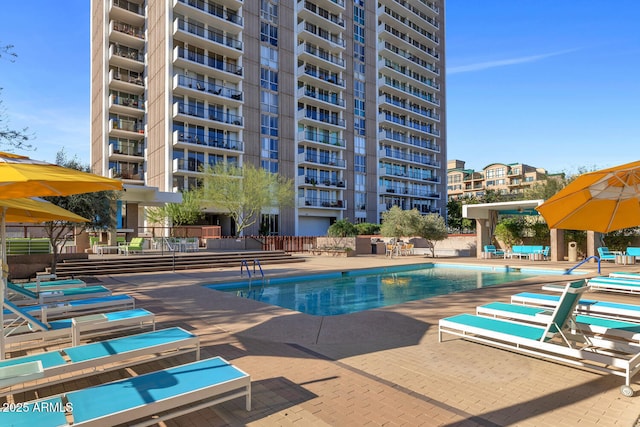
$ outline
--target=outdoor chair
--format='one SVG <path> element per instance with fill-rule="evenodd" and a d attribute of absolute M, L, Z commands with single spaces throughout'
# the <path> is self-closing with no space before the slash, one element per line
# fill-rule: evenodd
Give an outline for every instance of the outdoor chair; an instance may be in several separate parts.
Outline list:
<path fill-rule="evenodd" d="M 92 425 L 132 425 L 134 420 L 139 420 L 139 425 L 150 425 L 244 396 L 246 411 L 251 410 L 251 379 L 249 375 L 220 357 L 206 359 L 108 383 L 68 392 L 34 401 L 26 402 L 21 406 L 25 410 L 0 413 L 0 422 L 4 425 L 32 426 L 37 425 L 75 426 Z M 65 401 L 73 408 L 66 415 L 64 411 L 38 411 L 33 408 L 65 408 Z"/>
<path fill-rule="evenodd" d="M 100 373 L 106 372 L 147 362 L 151 359 L 170 357 L 193 351 L 196 353 L 196 361 L 200 358 L 199 338 L 179 327 L 165 329 L 110 339 L 87 344 L 23 356 L 0 361 L 0 396 L 39 388 L 44 385 L 42 381 L 35 382 L 30 379 L 47 379 L 46 386 L 70 380 L 65 374 L 73 373 L 73 380 Z M 32 365 L 39 362 L 39 367 Z"/>
<path fill-rule="evenodd" d="M 119 244 L 118 249 L 118 253 L 128 255 L 133 252 L 138 252 L 143 253 L 144 238 L 140 237 L 133 237 L 129 243 Z"/>
<path fill-rule="evenodd" d="M 611 261 L 615 262 L 617 254 L 618 255 L 622 255 L 622 252 L 616 251 L 611 251 L 606 247 L 600 247 L 598 248 L 597 249 L 598 253 L 601 260 Z"/>
<path fill-rule="evenodd" d="M 509 319 L 500 319 L 470 314 L 463 314 L 441 319 L 439 323 L 439 341 L 442 342 L 442 335 L 446 333 L 458 336 L 464 339 L 523 354 L 575 366 L 594 369 L 625 378 L 625 385 L 621 387 L 621 393 L 626 396 L 632 396 L 634 392 L 630 387 L 631 379 L 640 369 L 640 359 L 637 346 L 616 342 L 597 336 L 589 336 L 573 326 L 571 319 L 580 297 L 587 287 L 583 281 L 569 282 L 564 288 L 557 304 L 550 314 L 538 324 L 527 323 Z"/>

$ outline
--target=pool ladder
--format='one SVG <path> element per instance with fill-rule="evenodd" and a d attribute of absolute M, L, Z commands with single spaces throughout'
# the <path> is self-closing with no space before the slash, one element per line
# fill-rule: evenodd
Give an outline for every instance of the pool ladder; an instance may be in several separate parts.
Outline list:
<path fill-rule="evenodd" d="M 252 274 L 247 260 L 245 259 L 241 261 L 241 269 L 240 273 L 242 278 L 245 267 L 246 269 L 247 274 L 250 279 L 252 278 Z M 256 270 L 256 265 L 259 269 L 259 271 L 261 275 L 262 279 L 264 279 L 264 273 L 259 260 L 254 258 L 253 263 L 253 272 L 255 276 Z"/>

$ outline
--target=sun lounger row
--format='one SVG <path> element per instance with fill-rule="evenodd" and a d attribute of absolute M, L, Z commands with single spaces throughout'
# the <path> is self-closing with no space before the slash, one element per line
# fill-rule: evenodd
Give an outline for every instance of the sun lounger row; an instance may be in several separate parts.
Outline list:
<path fill-rule="evenodd" d="M 129 424 L 138 419 L 138 425 L 150 425 L 239 397 L 245 397 L 247 410 L 251 410 L 251 380 L 249 375 L 220 357 L 214 357 L 142 375 L 26 403 L 24 412 L 0 412 L 0 424 L 16 426 L 76 426 Z M 46 407 L 53 409 L 47 412 L 32 410 L 36 408 Z M 67 416 L 73 420 L 68 423 Z"/>
<path fill-rule="evenodd" d="M 626 278 L 611 276 L 607 277 L 599 276 L 588 280 L 589 287 L 593 290 L 607 291 L 629 293 L 640 293 L 640 280 L 632 278 Z"/>
<path fill-rule="evenodd" d="M 578 313 L 595 315 L 599 316 L 640 322 L 640 305 L 629 304 L 605 301 L 586 299 L 580 299 L 576 307 Z M 558 303 L 560 299 L 560 295 L 554 295 L 526 292 L 522 292 L 511 296 L 511 303 L 535 306 L 549 307 L 554 308 Z"/>
<path fill-rule="evenodd" d="M 42 387 L 43 381 L 30 381 L 34 379 L 45 379 L 47 386 L 72 379 L 76 379 L 149 361 L 149 358 L 163 358 L 192 351 L 196 351 L 196 361 L 200 356 L 199 341 L 198 337 L 180 328 L 175 327 L 134 335 L 116 338 L 78 346 L 0 361 L 0 396 Z M 61 376 L 70 373 L 74 374 L 73 378 Z M 40 367 L 34 369 L 34 364 Z"/>
<path fill-rule="evenodd" d="M 552 312 L 540 308 L 541 312 L 519 310 L 515 305 L 511 313 L 502 312 L 501 318 L 490 317 L 480 314 L 463 314 L 442 319 L 439 323 L 439 341 L 445 333 L 459 336 L 465 339 L 512 351 L 581 367 L 586 367 L 624 377 L 625 385 L 621 387 L 621 392 L 626 396 L 632 396 L 634 392 L 630 387 L 631 379 L 640 369 L 640 348 L 633 340 L 637 341 L 640 325 L 608 319 L 593 320 L 594 329 L 590 329 L 585 326 L 591 319 L 580 314 L 580 322 L 574 312 L 580 301 L 580 297 L 587 287 L 584 281 L 577 281 L 566 284 Z M 494 306 L 492 316 L 497 312 L 498 307 Z"/>
<path fill-rule="evenodd" d="M 18 283 L 10 282 L 13 286 L 18 287 L 29 290 L 33 292 L 37 293 L 41 291 L 50 291 L 63 289 L 70 288 L 74 288 L 85 287 L 88 285 L 83 280 L 77 279 L 64 279 L 58 280 L 42 281 L 38 280 L 34 282 Z"/>
<path fill-rule="evenodd" d="M 44 323 L 38 319 L 23 312 L 9 301 L 5 301 L 5 307 L 17 314 L 20 313 L 20 317 L 16 317 L 11 323 L 5 324 L 3 330 L 5 347 L 18 345 L 22 348 L 35 347 L 49 344 L 55 341 L 60 342 L 70 341 L 77 345 L 81 337 L 86 338 L 97 336 L 134 328 L 149 327 L 155 328 L 155 318 L 153 313 L 143 309 L 135 309 L 87 315 L 66 319 L 60 319 Z"/>
<path fill-rule="evenodd" d="M 43 291 L 37 292 L 12 283 L 7 283 L 7 291 L 9 291 L 7 298 L 14 302 L 15 304 L 20 305 L 41 304 L 55 302 L 61 302 L 88 298 L 91 297 L 99 297 L 111 295 L 111 291 L 102 286 L 91 286 L 68 288 L 49 291 Z"/>
<path fill-rule="evenodd" d="M 44 323 L 51 320 L 99 312 L 103 312 L 132 309 L 135 308 L 135 299 L 127 295 L 112 295 L 104 297 L 91 298 L 39 305 L 20 306 L 20 311 L 37 318 Z M 12 320 L 18 315 L 9 309 L 4 309 L 4 320 Z"/>

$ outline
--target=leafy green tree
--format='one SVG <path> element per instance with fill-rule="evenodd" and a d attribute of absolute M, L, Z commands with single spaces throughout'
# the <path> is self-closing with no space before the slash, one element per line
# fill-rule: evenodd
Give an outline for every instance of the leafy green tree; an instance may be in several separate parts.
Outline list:
<path fill-rule="evenodd" d="M 202 186 L 199 190 L 199 197 L 202 205 L 223 210 L 234 220 L 236 227 L 236 236 L 241 235 L 244 230 L 257 222 L 262 211 L 268 208 L 282 208 L 292 206 L 294 202 L 295 191 L 293 181 L 280 175 L 271 173 L 262 168 L 257 168 L 248 162 L 241 167 L 231 164 L 220 163 L 212 167 L 205 168 Z"/>
<path fill-rule="evenodd" d="M 422 216 L 417 209 L 407 210 L 403 210 L 396 206 L 392 206 L 390 209 L 382 213 L 382 223 L 380 229 L 380 234 L 386 237 L 392 237 L 397 240 L 404 237 L 417 235 L 416 230 L 417 232 Z"/>
<path fill-rule="evenodd" d="M 355 225 L 348 221 L 348 219 L 341 219 L 334 222 L 328 229 L 328 237 L 352 237 L 357 235 L 358 231 Z"/>
<path fill-rule="evenodd" d="M 629 247 L 638 235 L 640 228 L 628 228 L 607 233 L 604 236 L 604 241 L 605 245 L 611 250 L 618 251 L 626 251 L 626 248 Z"/>
<path fill-rule="evenodd" d="M 524 194 L 524 198 L 527 200 L 547 200 L 567 185 L 567 181 L 564 174 L 549 175 L 545 180 L 538 182 L 529 188 L 525 189 Z"/>
<path fill-rule="evenodd" d="M 356 223 L 357 233 L 359 235 L 376 235 L 380 233 L 380 226 L 379 224 L 369 223 L 358 223 L 357 225 Z"/>
<path fill-rule="evenodd" d="M 90 220 L 88 223 L 73 223 L 66 221 L 54 221 L 44 223 L 44 230 L 53 248 L 51 272 L 55 275 L 58 258 L 58 243 L 66 243 L 66 237 L 70 231 L 76 235 L 88 229 L 109 229 L 115 227 L 115 202 L 118 198 L 118 192 L 112 191 L 103 191 L 66 196 L 52 196 L 43 198 L 54 204 Z M 56 154 L 56 165 L 85 172 L 90 172 L 89 166 L 81 164 L 77 157 L 69 158 L 63 149 Z"/>
<path fill-rule="evenodd" d="M 501 220 L 496 226 L 494 233 L 497 239 L 498 239 L 505 243 L 509 248 L 517 244 L 521 244 L 526 226 L 525 221 L 521 218 L 508 217 Z"/>
<path fill-rule="evenodd" d="M 157 224 L 164 224 L 168 221 L 171 225 L 171 235 L 174 235 L 174 227 L 184 225 L 196 224 L 204 215 L 200 204 L 199 193 L 192 191 L 186 191 L 182 193 L 182 203 L 168 203 L 161 207 L 155 207 L 147 209 L 147 219 L 150 223 Z M 155 238 L 155 232 L 153 234 Z"/>
<path fill-rule="evenodd" d="M 443 217 L 437 214 L 428 214 L 420 218 L 416 231 L 416 235 L 425 239 L 426 240 L 431 251 L 432 258 L 435 258 L 435 245 L 438 241 L 445 240 L 448 236 L 447 227 Z"/>

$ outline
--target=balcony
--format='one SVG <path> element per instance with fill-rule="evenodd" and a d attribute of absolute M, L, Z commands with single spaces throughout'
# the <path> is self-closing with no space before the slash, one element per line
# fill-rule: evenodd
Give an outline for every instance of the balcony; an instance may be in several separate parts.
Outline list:
<path fill-rule="evenodd" d="M 111 142 L 109 145 L 109 158 L 122 157 L 124 158 L 129 157 L 137 157 L 139 158 L 144 156 L 144 144 L 138 143 Z"/>
<path fill-rule="evenodd" d="M 124 69 L 109 69 L 109 87 L 110 89 L 122 91 L 138 95 L 142 95 L 144 92 L 144 81 L 141 73 L 131 71 Z"/>
<path fill-rule="evenodd" d="M 185 42 L 191 46 L 195 46 L 227 56 L 236 58 L 241 55 L 243 48 L 242 41 L 235 37 L 227 35 L 220 30 L 208 28 L 198 24 L 187 22 L 180 18 L 174 19 L 174 37 L 178 40 Z"/>
<path fill-rule="evenodd" d="M 343 108 L 345 107 L 345 103 L 344 99 L 340 98 L 338 93 L 324 94 L 311 90 L 304 86 L 297 89 L 297 95 L 299 99 L 305 98 L 320 101 L 316 103 L 310 102 L 311 105 L 316 104 L 320 105 L 324 104 L 332 106 L 342 107 Z"/>
<path fill-rule="evenodd" d="M 109 119 L 109 135 L 119 137 L 134 139 L 138 140 L 144 138 L 145 132 L 143 123 L 139 121 L 124 119 Z"/>
<path fill-rule="evenodd" d="M 310 175 L 304 176 L 299 176 L 297 181 L 297 185 L 300 186 L 324 187 L 345 188 L 345 181 L 336 177 L 330 178 L 318 178 L 318 176 Z"/>
<path fill-rule="evenodd" d="M 313 130 L 305 130 L 298 133 L 298 142 L 311 142 L 313 143 L 330 145 L 337 148 L 346 148 L 346 141 L 334 135 L 325 132 L 321 132 Z"/>
<path fill-rule="evenodd" d="M 193 158 L 189 159 L 182 159 L 174 158 L 172 164 L 172 172 L 177 173 L 181 173 L 187 172 L 201 174 L 204 168 L 205 164 L 203 161 L 199 161 Z"/>
<path fill-rule="evenodd" d="M 219 102 L 221 97 L 233 101 L 234 104 L 239 105 L 243 104 L 243 93 L 241 91 L 212 83 L 206 81 L 183 75 L 175 75 L 173 79 L 173 88 L 176 93 L 184 95 L 193 96 L 195 92 L 202 94 L 203 97 L 208 100 L 213 100 L 210 102 Z"/>
<path fill-rule="evenodd" d="M 379 87 L 385 86 L 386 87 L 394 90 L 396 94 L 402 97 L 409 95 L 428 102 L 437 106 L 440 106 L 440 100 L 433 94 L 426 92 L 420 88 L 412 85 L 405 82 L 401 82 L 383 74 L 378 80 Z"/>
<path fill-rule="evenodd" d="M 320 123 L 325 127 L 330 127 L 338 129 L 345 129 L 346 127 L 345 120 L 334 115 L 319 113 L 311 110 L 305 109 L 301 109 L 296 114 L 296 120 L 301 121 L 307 121 L 315 124 Z"/>
<path fill-rule="evenodd" d="M 229 134 L 224 135 L 208 136 L 194 132 L 173 131 L 173 139 L 174 145 L 183 145 L 186 147 L 189 145 L 194 146 L 205 147 L 223 150 L 228 150 L 238 152 L 243 152 L 243 142 L 235 138 L 228 135 Z"/>
<path fill-rule="evenodd" d="M 243 24 L 243 20 L 236 10 L 229 8 L 229 6 L 240 8 L 242 1 L 224 0 L 220 3 L 211 1 L 195 0 L 173 0 L 174 11 L 186 16 L 193 17 L 199 21 L 202 22 L 226 32 L 237 33 L 241 31 Z"/>
<path fill-rule="evenodd" d="M 206 75 L 213 75 L 217 74 L 220 78 L 231 82 L 238 83 L 242 80 L 243 73 L 243 69 L 237 64 L 196 53 L 190 50 L 185 49 L 182 47 L 178 46 L 174 48 L 174 61 L 176 65 Z"/>
<path fill-rule="evenodd" d="M 337 33 L 331 33 L 322 25 L 316 25 L 307 21 L 299 22 L 297 29 L 299 34 L 300 35 L 321 47 L 329 50 L 334 49 L 344 50 L 346 46 L 346 42 L 342 37 L 341 31 Z"/>
<path fill-rule="evenodd" d="M 114 179 L 120 179 L 130 181 L 138 181 L 135 183 L 143 183 L 144 179 L 143 173 L 137 172 L 136 173 L 136 169 L 114 168 L 109 169 L 108 177 Z"/>
<path fill-rule="evenodd" d="M 392 52 L 397 56 L 399 60 L 407 65 L 417 64 L 419 69 L 425 69 L 437 75 L 440 75 L 440 69 L 434 65 L 434 63 L 426 61 L 415 54 L 411 53 L 404 49 L 402 49 L 393 44 L 388 41 L 382 41 L 378 44 L 378 48 L 380 51 L 385 50 Z"/>
<path fill-rule="evenodd" d="M 315 153 L 310 152 L 298 153 L 298 164 L 308 163 L 312 164 L 325 166 L 331 168 L 342 169 L 346 169 L 346 163 L 344 159 L 340 159 L 336 157 L 332 156 L 323 155 Z"/>
<path fill-rule="evenodd" d="M 142 73 L 144 70 L 144 54 L 137 49 L 130 48 L 125 46 L 119 46 L 112 44 L 109 47 L 109 65 L 125 68 Z"/>
<path fill-rule="evenodd" d="M 345 22 L 340 15 L 342 11 L 330 11 L 317 5 L 311 1 L 305 0 L 297 0 L 296 10 L 297 14 L 303 19 L 317 25 L 332 29 L 334 31 L 343 31 L 345 28 Z"/>
<path fill-rule="evenodd" d="M 233 127 L 239 127 L 243 126 L 243 117 L 234 113 L 226 112 L 211 108 L 205 108 L 203 104 L 193 103 L 185 103 L 181 101 L 173 104 L 173 115 L 175 119 L 179 115 L 183 115 L 188 122 L 205 126 L 209 126 L 211 121 L 229 125 Z"/>
<path fill-rule="evenodd" d="M 385 147 L 379 151 L 379 158 L 387 158 L 409 162 L 415 163 L 421 165 L 426 165 L 435 167 L 440 168 L 440 162 L 435 160 L 429 156 L 421 154 L 415 153 L 409 153 L 399 150 L 390 149 Z"/>
<path fill-rule="evenodd" d="M 111 19 L 133 24 L 140 27 L 144 26 L 145 21 L 144 12 L 144 7 L 143 5 L 125 0 L 111 0 L 109 4 L 109 18 Z"/>
<path fill-rule="evenodd" d="M 299 199 L 298 206 L 308 208 L 318 208 L 341 209 L 346 209 L 346 201 L 342 200 L 332 199 L 322 199 L 315 197 L 303 197 Z"/>
<path fill-rule="evenodd" d="M 319 60 L 322 62 L 322 66 L 327 68 L 327 70 L 341 72 L 345 67 L 345 62 L 340 56 L 329 52 L 306 43 L 297 45 L 296 52 L 300 59 L 306 62 L 315 63 Z"/>
<path fill-rule="evenodd" d="M 341 88 L 345 88 L 345 82 L 343 79 L 339 78 L 337 73 L 330 73 L 322 71 L 319 71 L 311 66 L 307 65 L 301 65 L 297 71 L 297 77 L 302 77 L 309 76 L 314 78 L 310 80 L 313 85 L 319 83 L 330 90 L 332 90 L 337 86 Z"/>
<path fill-rule="evenodd" d="M 125 97 L 114 95 L 112 94 L 109 98 L 109 112 L 114 113 L 134 116 L 137 117 L 143 117 L 145 108 L 143 99 L 135 97 Z"/>
<path fill-rule="evenodd" d="M 118 21 L 111 21 L 109 24 L 109 41 L 113 43 L 121 44 L 135 48 L 140 50 L 144 50 L 145 36 L 144 27 L 136 26 Z"/>

